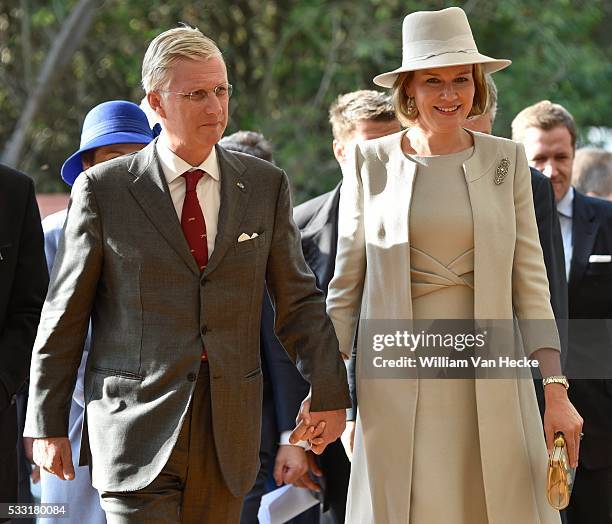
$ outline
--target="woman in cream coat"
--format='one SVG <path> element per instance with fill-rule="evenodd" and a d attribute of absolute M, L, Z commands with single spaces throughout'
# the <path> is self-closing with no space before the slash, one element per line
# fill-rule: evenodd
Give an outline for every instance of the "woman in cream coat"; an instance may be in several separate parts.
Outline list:
<path fill-rule="evenodd" d="M 403 67 L 376 77 L 376 84 L 393 88 L 397 113 L 410 130 L 357 145 L 353 171 L 345 174 L 340 200 L 339 235 L 335 274 L 329 288 L 328 312 L 334 324 L 342 351 L 349 357 L 359 320 L 431 318 L 498 319 L 552 319 L 546 276 L 535 220 L 528 167 L 522 146 L 508 140 L 469 132 L 461 128 L 465 118 L 483 112 L 487 97 L 484 75 L 508 66 L 510 61 L 489 59 L 477 51 L 465 13 L 459 8 L 409 14 L 403 22 Z M 462 524 L 558 524 L 560 515 L 549 506 L 545 495 L 547 454 L 532 381 L 519 378 L 455 380 L 391 379 L 365 377 L 364 356 L 357 354 L 357 387 L 359 403 L 346 522 L 350 524 Z M 545 427 L 549 448 L 555 431 L 565 433 L 572 463 L 576 464 L 582 420 L 568 400 L 564 386 L 555 382 L 545 387 L 547 405 Z M 538 360 L 543 376 L 560 375 L 558 336 L 554 329 L 522 332 L 525 353 Z"/>

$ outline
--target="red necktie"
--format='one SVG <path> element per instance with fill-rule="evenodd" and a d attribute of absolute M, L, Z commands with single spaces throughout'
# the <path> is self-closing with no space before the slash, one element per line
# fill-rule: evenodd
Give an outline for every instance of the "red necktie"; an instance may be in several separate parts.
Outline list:
<path fill-rule="evenodd" d="M 198 169 L 186 172 L 182 175 L 186 181 L 186 190 L 181 217 L 181 225 L 186 239 L 190 247 L 191 252 L 195 259 L 199 267 L 200 271 L 204 270 L 208 262 L 208 252 L 206 230 L 206 226 L 202 210 L 197 195 L 196 188 L 198 181 L 205 175 L 204 171 Z"/>
<path fill-rule="evenodd" d="M 183 173 L 186 183 L 186 189 L 181 218 L 181 225 L 186 239 L 190 247 L 191 252 L 195 259 L 201 272 L 204 270 L 208 262 L 208 253 L 206 227 L 204 216 L 198 199 L 196 189 L 198 181 L 204 176 L 205 172 L 199 169 Z M 207 361 L 207 356 L 205 348 L 202 349 L 201 361 Z"/>

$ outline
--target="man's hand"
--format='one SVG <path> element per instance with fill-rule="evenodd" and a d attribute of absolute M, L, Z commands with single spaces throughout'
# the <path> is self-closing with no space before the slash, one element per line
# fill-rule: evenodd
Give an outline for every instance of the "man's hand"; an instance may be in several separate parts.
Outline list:
<path fill-rule="evenodd" d="M 298 416 L 296 420 L 297 424 L 290 437 L 290 443 L 295 444 L 301 440 L 308 441 L 311 445 L 312 452 L 321 455 L 326 446 L 341 436 L 344 430 L 346 421 L 346 411 L 343 409 L 327 411 L 311 412 L 310 409 L 311 399 L 309 395 L 302 403 Z"/>
<path fill-rule="evenodd" d="M 321 492 L 321 487 L 311 477 L 310 473 L 317 477 L 321 477 L 324 475 L 317 464 L 315 455 L 311 451 L 307 451 L 306 455 L 308 463 L 308 469 L 311 471 L 307 471 L 299 478 L 293 483 L 296 487 L 300 487 L 309 489 L 316 492 Z"/>
<path fill-rule="evenodd" d="M 305 451 L 302 447 L 291 445 L 280 445 L 277 452 L 273 474 L 277 486 L 293 483 L 308 471 L 308 463 Z"/>
<path fill-rule="evenodd" d="M 40 467 L 34 463 L 33 456 L 33 438 L 29 437 L 23 437 L 22 440 L 25 454 L 26 458 L 33 466 L 31 473 L 31 479 L 33 484 L 37 484 L 40 480 Z"/>
<path fill-rule="evenodd" d="M 62 480 L 74 480 L 74 470 L 70 442 L 68 437 L 53 437 L 51 438 L 35 438 L 33 441 L 33 459 L 36 464 L 46 471 L 55 475 Z"/>
<path fill-rule="evenodd" d="M 355 421 L 346 421 L 346 427 L 341 437 L 341 441 L 343 445 L 348 459 L 352 462 L 353 448 L 354 444 L 355 426 Z"/>

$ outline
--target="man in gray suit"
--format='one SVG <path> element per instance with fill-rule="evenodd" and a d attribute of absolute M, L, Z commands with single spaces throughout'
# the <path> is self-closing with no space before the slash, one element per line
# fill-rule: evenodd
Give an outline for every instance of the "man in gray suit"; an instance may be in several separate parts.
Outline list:
<path fill-rule="evenodd" d="M 318 450 L 337 438 L 344 428 L 345 408 L 350 405 L 345 370 L 331 323 L 325 315 L 323 297 L 301 254 L 299 233 L 292 219 L 288 180 L 284 172 L 254 157 L 226 151 L 217 145 L 226 126 L 231 88 L 222 56 L 216 45 L 196 29 L 178 28 L 164 32 L 152 41 L 143 61 L 143 83 L 150 106 L 158 114 L 163 129 L 162 136 L 137 153 L 97 165 L 79 176 L 73 187 L 70 206 L 36 340 L 31 371 L 31 387 L 25 434 L 34 438 L 34 459 L 41 467 L 65 479 L 73 476 L 67 432 L 69 405 L 90 315 L 92 320 L 92 342 L 85 381 L 85 417 L 80 461 L 88 461 L 109 523 L 238 523 L 242 498 L 254 482 L 258 467 L 262 385 L 259 343 L 261 300 L 266 280 L 276 310 L 276 334 L 311 386 L 312 434 L 325 430 L 313 443 Z"/>

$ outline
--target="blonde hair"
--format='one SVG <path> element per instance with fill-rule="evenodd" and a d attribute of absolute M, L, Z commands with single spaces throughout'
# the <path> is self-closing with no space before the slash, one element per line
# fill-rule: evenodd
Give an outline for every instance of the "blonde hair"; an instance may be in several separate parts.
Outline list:
<path fill-rule="evenodd" d="M 407 89 L 414 77 L 414 71 L 411 71 L 399 74 L 393 86 L 392 97 L 398 119 L 405 126 L 411 126 L 418 119 L 419 113 L 413 99 L 407 95 Z M 489 96 L 488 88 L 484 72 L 480 64 L 473 64 L 473 75 L 475 90 L 472 106 L 470 111 L 468 117 L 480 116 L 486 112 Z"/>
<path fill-rule="evenodd" d="M 590 148 L 577 149 L 575 156 L 573 166 L 572 182 L 575 186 L 577 190 L 583 193 L 594 193 L 600 196 L 605 197 L 612 193 L 612 153 L 606 151 L 602 149 Z"/>
<path fill-rule="evenodd" d="M 207 60 L 211 58 L 223 58 L 221 52 L 213 40 L 205 36 L 197 28 L 185 27 L 178 27 L 166 31 L 157 36 L 150 44 L 144 56 L 142 68 L 142 85 L 146 93 L 160 89 L 166 86 L 168 82 L 168 72 L 176 59 L 185 58 Z"/>
<path fill-rule="evenodd" d="M 329 121 L 332 127 L 332 132 L 334 139 L 339 140 L 347 139 L 356 129 L 357 122 L 366 120 L 369 121 L 392 121 L 396 119 L 395 111 L 389 95 L 373 90 L 360 90 L 340 95 L 331 105 L 329 111 Z"/>
<path fill-rule="evenodd" d="M 496 85 L 491 74 L 485 74 L 485 78 L 488 90 L 488 99 L 487 104 L 485 110 L 482 114 L 490 114 L 492 124 L 495 120 L 496 116 L 498 107 L 497 103 L 498 99 L 498 93 Z"/>
<path fill-rule="evenodd" d="M 519 142 L 523 142 L 526 129 L 533 127 L 547 131 L 560 126 L 566 127 L 570 133 L 572 146 L 575 150 L 577 133 L 575 121 L 571 114 L 562 106 L 551 102 L 546 99 L 524 109 L 516 115 L 511 125 L 512 129 L 512 139 Z"/>

